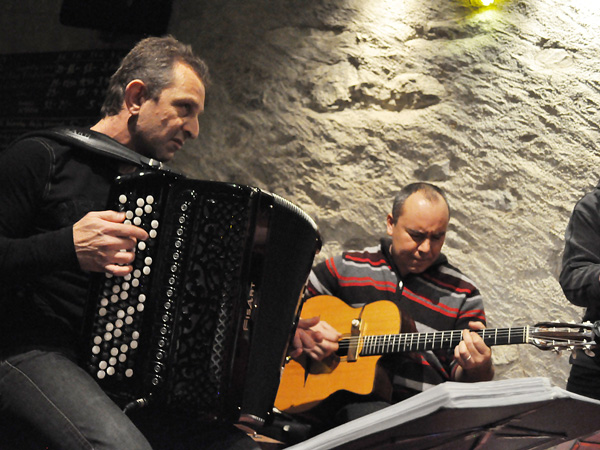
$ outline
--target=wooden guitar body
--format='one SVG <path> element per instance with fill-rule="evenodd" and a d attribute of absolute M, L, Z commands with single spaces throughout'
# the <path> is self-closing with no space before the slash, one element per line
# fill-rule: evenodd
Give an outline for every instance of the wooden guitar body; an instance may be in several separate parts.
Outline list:
<path fill-rule="evenodd" d="M 305 365 L 310 364 L 306 367 L 292 359 L 285 367 L 275 402 L 276 408 L 290 412 L 301 412 L 309 409 L 334 392 L 352 387 L 351 391 L 360 394 L 370 394 L 373 390 L 378 356 L 361 357 L 351 362 L 347 356 L 337 357 L 326 365 L 308 361 Z M 390 301 L 380 301 L 357 308 L 353 308 L 335 297 L 327 296 L 320 296 L 309 299 L 302 308 L 302 318 L 318 316 L 343 334 L 342 341 L 346 338 L 350 338 L 353 332 L 352 325 L 354 320 L 360 320 L 360 334 L 395 334 L 400 332 L 400 312 L 397 306 Z M 330 376 L 333 369 L 336 376 Z"/>

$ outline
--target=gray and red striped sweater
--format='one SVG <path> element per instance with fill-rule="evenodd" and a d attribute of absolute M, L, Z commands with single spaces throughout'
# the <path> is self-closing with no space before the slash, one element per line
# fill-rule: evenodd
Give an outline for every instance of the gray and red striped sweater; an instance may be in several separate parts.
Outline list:
<path fill-rule="evenodd" d="M 417 332 L 421 333 L 468 328 L 468 321 L 480 321 L 485 323 L 485 314 L 481 295 L 473 282 L 448 262 L 442 253 L 435 263 L 423 273 L 401 276 L 395 265 L 389 252 L 391 240 L 382 238 L 380 245 L 357 251 L 349 251 L 316 265 L 310 275 L 306 293 L 307 298 L 319 295 L 333 295 L 354 308 L 381 300 L 392 300 L 399 308 L 401 315 L 401 332 Z M 452 379 L 456 365 L 452 349 L 420 352 L 403 353 L 383 356 L 379 362 L 389 373 L 394 385 L 393 402 L 401 401 L 430 387 Z"/>

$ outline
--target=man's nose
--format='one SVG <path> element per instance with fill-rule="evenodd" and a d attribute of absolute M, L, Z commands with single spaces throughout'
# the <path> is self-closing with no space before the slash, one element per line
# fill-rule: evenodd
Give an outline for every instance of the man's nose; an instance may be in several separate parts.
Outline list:
<path fill-rule="evenodd" d="M 190 118 L 186 120 L 184 124 L 183 129 L 186 135 L 186 138 L 196 139 L 198 137 L 199 133 L 199 122 L 197 117 L 193 117 L 195 118 Z"/>
<path fill-rule="evenodd" d="M 429 239 L 424 239 L 419 246 L 418 250 L 422 253 L 429 253 L 431 249 L 431 243 Z"/>

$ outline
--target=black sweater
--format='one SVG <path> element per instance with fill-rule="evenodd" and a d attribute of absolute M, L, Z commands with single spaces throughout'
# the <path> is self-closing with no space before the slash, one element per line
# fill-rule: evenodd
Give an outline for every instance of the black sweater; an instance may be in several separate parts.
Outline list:
<path fill-rule="evenodd" d="M 593 191 L 585 195 L 575 206 L 566 231 L 562 269 L 559 280 L 566 297 L 572 304 L 586 308 L 583 320 L 593 322 L 600 320 L 600 183 Z M 574 364 L 581 365 L 600 370 L 600 355 L 593 359 L 586 356 L 583 351 L 577 351 L 577 357 L 570 360 Z"/>
<path fill-rule="evenodd" d="M 68 352 L 76 349 L 90 275 L 80 270 L 73 243 L 72 225 L 91 210 L 104 210 L 112 181 L 118 173 L 117 165 L 114 161 L 92 154 L 85 150 L 66 146 L 45 138 L 29 138 L 17 142 L 0 154 L 0 357 L 34 348 L 61 349 Z"/>

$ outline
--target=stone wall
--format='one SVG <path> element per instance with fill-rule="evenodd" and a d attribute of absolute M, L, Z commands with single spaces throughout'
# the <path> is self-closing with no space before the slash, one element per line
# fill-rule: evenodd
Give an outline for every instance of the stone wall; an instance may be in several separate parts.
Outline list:
<path fill-rule="evenodd" d="M 490 327 L 521 326 L 552 319 L 579 320 L 583 311 L 567 303 L 558 284 L 564 230 L 574 203 L 600 179 L 597 150 L 600 77 L 596 72 L 600 34 L 600 8 L 593 1 L 525 0 L 504 1 L 492 8 L 475 9 L 458 0 L 441 2 L 430 0 L 175 0 L 169 32 L 193 45 L 210 65 L 214 81 L 201 122 L 201 138 L 185 147 L 176 165 L 196 177 L 250 184 L 282 195 L 305 209 L 319 224 L 325 244 L 319 259 L 372 243 L 385 233 L 384 221 L 396 189 L 415 180 L 433 181 L 447 191 L 453 214 L 444 252 L 482 288 Z M 110 46 L 96 32 L 66 28 L 58 24 L 59 0 L 29 1 L 9 0 L 3 10 L 0 53 L 90 48 Z M 568 371 L 568 356 L 544 352 L 528 345 L 494 348 L 497 378 L 546 376 L 563 388 Z M 28 17 L 43 8 L 46 19 L 32 27 Z M 26 33 L 17 30 L 27 22 Z"/>

